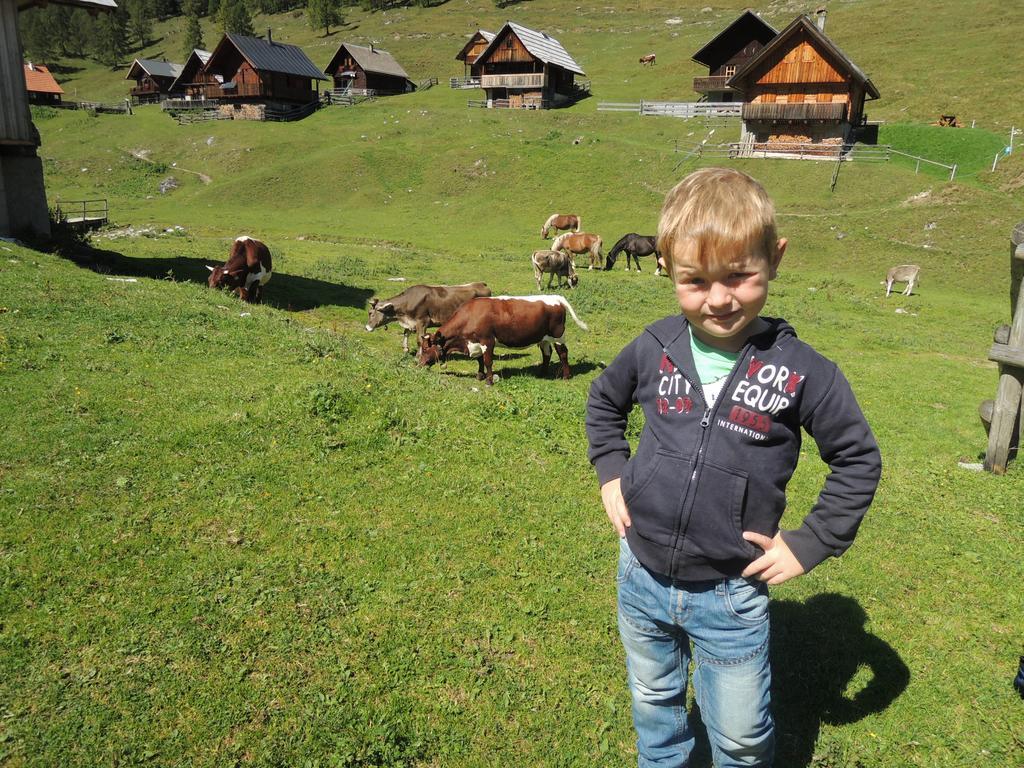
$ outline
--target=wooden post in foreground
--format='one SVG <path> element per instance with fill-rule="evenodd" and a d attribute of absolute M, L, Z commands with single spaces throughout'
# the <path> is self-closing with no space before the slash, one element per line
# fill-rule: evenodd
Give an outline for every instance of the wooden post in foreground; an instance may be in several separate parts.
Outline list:
<path fill-rule="evenodd" d="M 995 474 L 1001 475 L 1005 473 L 1013 434 L 1021 416 L 1022 391 L 1024 387 L 1024 278 L 1024 221 L 1014 229 L 1011 238 L 1011 311 L 1012 321 L 1006 341 L 1002 343 L 1000 337 L 989 351 L 989 359 L 999 363 L 1000 371 L 998 390 L 993 410 L 984 467 Z"/>

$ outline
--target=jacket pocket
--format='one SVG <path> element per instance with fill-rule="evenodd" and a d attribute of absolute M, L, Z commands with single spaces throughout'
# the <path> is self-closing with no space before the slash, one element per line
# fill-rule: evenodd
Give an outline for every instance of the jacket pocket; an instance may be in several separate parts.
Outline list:
<path fill-rule="evenodd" d="M 685 531 L 682 549 L 689 554 L 699 555 L 709 560 L 751 559 L 757 552 L 757 548 L 742 538 L 743 515 L 746 499 L 748 484 L 747 474 L 737 469 L 722 467 L 706 461 L 701 469 L 689 518 Z"/>
<path fill-rule="evenodd" d="M 637 466 L 635 461 L 624 474 L 623 497 L 630 515 L 635 533 L 646 539 L 662 544 L 671 545 L 674 539 L 680 506 L 692 470 L 690 458 L 667 451 L 658 450 L 653 458 L 644 466 Z"/>

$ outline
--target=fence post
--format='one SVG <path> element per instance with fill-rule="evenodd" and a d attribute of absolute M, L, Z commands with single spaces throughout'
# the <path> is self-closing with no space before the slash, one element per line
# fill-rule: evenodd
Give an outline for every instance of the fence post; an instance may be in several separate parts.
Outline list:
<path fill-rule="evenodd" d="M 915 175 L 919 173 L 920 163 L 920 158 L 918 158 L 916 164 L 915 171 Z"/>
<path fill-rule="evenodd" d="M 957 169 L 957 165 L 955 162 L 952 168 L 950 177 L 950 181 L 954 180 Z"/>

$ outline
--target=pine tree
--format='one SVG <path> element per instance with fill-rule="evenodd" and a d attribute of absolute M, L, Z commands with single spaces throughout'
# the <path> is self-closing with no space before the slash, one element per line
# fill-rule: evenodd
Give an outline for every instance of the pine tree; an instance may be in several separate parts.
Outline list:
<path fill-rule="evenodd" d="M 220 0 L 208 0 L 207 5 L 207 16 L 212 19 L 219 19 L 220 4 Z"/>
<path fill-rule="evenodd" d="M 132 38 L 138 39 L 140 48 L 145 48 L 148 44 L 149 39 L 152 32 L 152 12 L 148 0 L 130 0 L 126 5 L 129 13 L 128 32 Z"/>
<path fill-rule="evenodd" d="M 337 0 L 308 0 L 307 9 L 307 14 L 310 24 L 314 29 L 323 27 L 325 31 L 325 36 L 330 35 L 330 25 L 339 26 L 342 22 L 342 16 L 337 4 Z"/>
<path fill-rule="evenodd" d="M 189 12 L 186 21 L 184 58 L 186 61 L 194 49 L 204 49 L 205 47 L 200 20 L 194 8 Z"/>
<path fill-rule="evenodd" d="M 113 69 L 117 67 L 127 50 L 127 34 L 126 30 L 128 18 L 127 14 L 122 7 L 113 12 L 104 14 L 97 22 L 93 39 L 93 50 L 95 59 Z"/>
<path fill-rule="evenodd" d="M 223 33 L 235 33 L 250 36 L 255 35 L 251 17 L 245 0 L 222 0 L 219 13 Z"/>

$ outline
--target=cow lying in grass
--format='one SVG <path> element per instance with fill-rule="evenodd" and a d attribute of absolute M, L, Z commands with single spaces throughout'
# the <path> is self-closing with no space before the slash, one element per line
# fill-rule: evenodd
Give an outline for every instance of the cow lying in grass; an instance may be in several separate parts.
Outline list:
<path fill-rule="evenodd" d="M 541 290 L 541 280 L 544 273 L 549 273 L 546 289 L 551 289 L 551 281 L 557 275 L 558 279 L 557 287 L 561 288 L 564 282 L 570 288 L 575 287 L 578 283 L 579 278 L 570 256 L 563 252 L 550 250 L 540 250 L 533 253 L 531 259 L 538 290 Z"/>
<path fill-rule="evenodd" d="M 248 236 L 240 236 L 234 242 L 228 259 L 223 265 L 216 267 L 206 265 L 211 273 L 207 281 L 210 288 L 228 288 L 248 303 L 261 303 L 263 295 L 263 288 L 272 276 L 272 263 L 270 251 L 264 243 Z"/>
<path fill-rule="evenodd" d="M 496 345 L 520 349 L 537 343 L 542 354 L 541 372 L 546 372 L 551 356 L 552 343 L 561 361 L 561 374 L 563 379 L 571 378 L 567 350 L 564 340 L 566 310 L 583 330 L 588 327 L 578 318 L 567 300 L 560 296 L 503 297 L 475 298 L 465 304 L 433 334 L 421 336 L 419 365 L 430 366 L 437 362 L 445 363 L 450 354 L 456 353 L 478 359 L 479 370 L 476 377 L 493 386 L 493 356 Z"/>
<path fill-rule="evenodd" d="M 375 297 L 370 300 L 366 330 L 371 331 L 397 321 L 403 330 L 403 351 L 410 353 L 408 338 L 410 332 L 415 331 L 417 340 L 430 327 L 436 327 L 447 321 L 463 303 L 475 297 L 490 297 L 491 291 L 485 282 L 477 282 L 458 285 L 414 285 L 397 295 L 382 301 Z"/>

